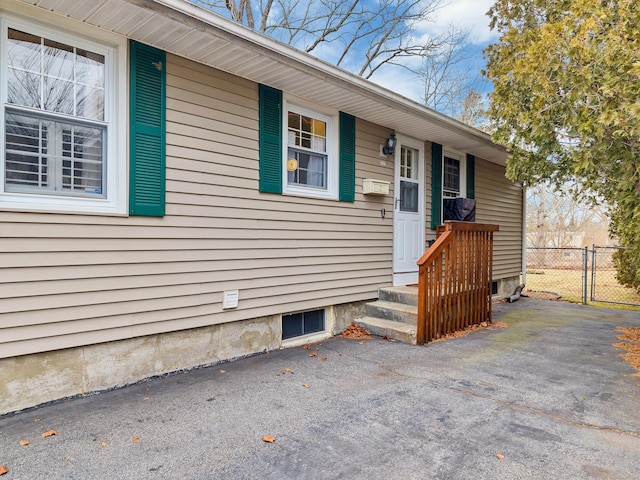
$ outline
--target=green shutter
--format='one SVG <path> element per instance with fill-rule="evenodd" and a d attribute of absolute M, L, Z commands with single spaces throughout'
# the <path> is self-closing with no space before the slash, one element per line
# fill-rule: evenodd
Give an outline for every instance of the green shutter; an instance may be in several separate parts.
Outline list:
<path fill-rule="evenodd" d="M 471 199 L 475 199 L 475 158 L 472 154 L 467 154 L 466 159 L 466 197 Z"/>
<path fill-rule="evenodd" d="M 355 117 L 340 111 L 340 144 L 339 167 L 339 201 L 354 202 L 355 198 L 355 163 L 356 159 L 355 150 Z"/>
<path fill-rule="evenodd" d="M 282 193 L 282 91 L 264 85 L 259 85 L 259 165 L 260 173 L 259 188 L 260 192 L 277 193 Z"/>
<path fill-rule="evenodd" d="M 131 40 L 130 45 L 130 187 L 129 210 L 130 215 L 165 216 L 165 192 L 166 174 L 165 170 L 166 78 L 166 67 L 165 52 Z"/>
<path fill-rule="evenodd" d="M 442 218 L 442 174 L 443 152 L 442 145 L 436 143 L 432 143 L 432 200 L 431 223 L 431 228 L 434 229 L 441 224 Z"/>

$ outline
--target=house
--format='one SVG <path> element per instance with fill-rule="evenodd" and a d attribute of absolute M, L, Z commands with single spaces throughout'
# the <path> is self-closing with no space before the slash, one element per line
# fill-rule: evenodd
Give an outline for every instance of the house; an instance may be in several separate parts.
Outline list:
<path fill-rule="evenodd" d="M 4 0 L 0 6 L 2 73 L 0 77 L 3 166 L 0 171 L 0 413 L 14 411 L 55 399 L 131 383 L 154 375 L 219 362 L 331 335 L 350 324 L 380 287 L 415 283 L 417 261 L 441 222 L 443 196 L 476 198 L 476 221 L 500 224 L 495 237 L 493 280 L 498 295 L 512 294 L 522 269 L 522 188 L 504 178 L 507 153 L 485 134 L 376 85 L 180 0 Z M 384 154 L 383 147 L 394 134 L 397 142 L 393 154 Z"/>

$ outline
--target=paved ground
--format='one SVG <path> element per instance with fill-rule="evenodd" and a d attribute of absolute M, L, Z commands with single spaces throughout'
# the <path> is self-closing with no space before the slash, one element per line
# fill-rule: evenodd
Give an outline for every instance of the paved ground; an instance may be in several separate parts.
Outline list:
<path fill-rule="evenodd" d="M 640 313 L 523 299 L 513 305 L 498 305 L 494 320 L 508 322 L 509 328 L 478 331 L 464 338 L 417 348 L 376 338 L 365 342 L 336 338 L 308 349 L 295 348 L 141 383 L 135 386 L 32 410 L 0 419 L 0 464 L 11 470 L 1 480 L 18 479 L 386 479 L 640 479 L 640 379 L 618 355 L 616 325 L 640 325 Z M 43 439 L 40 434 L 54 428 L 59 434 Z M 275 436 L 275 444 L 262 442 L 265 435 Z M 21 447 L 22 438 L 31 442 Z"/>

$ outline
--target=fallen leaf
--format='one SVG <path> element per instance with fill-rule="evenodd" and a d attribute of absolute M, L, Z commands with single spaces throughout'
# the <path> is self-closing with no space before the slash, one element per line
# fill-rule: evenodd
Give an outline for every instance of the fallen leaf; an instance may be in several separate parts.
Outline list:
<path fill-rule="evenodd" d="M 354 323 L 353 323 L 342 332 L 341 336 L 347 338 L 356 339 L 371 338 L 370 334 L 367 330 L 360 326 Z"/>
<path fill-rule="evenodd" d="M 323 356 L 322 359 L 324 361 L 325 361 L 329 358 L 327 356 Z"/>
<path fill-rule="evenodd" d="M 30 442 L 27 440 L 20 440 L 20 445 L 24 446 L 29 445 Z"/>
<path fill-rule="evenodd" d="M 304 349 L 309 350 L 311 349 L 311 346 L 307 344 L 306 343 L 303 347 Z"/>
<path fill-rule="evenodd" d="M 147 397 L 144 397 L 143 400 L 145 401 L 149 400 L 149 399 L 148 395 Z"/>
<path fill-rule="evenodd" d="M 276 439 L 272 436 L 267 435 L 265 436 L 264 436 L 262 440 L 267 443 L 274 443 Z"/>
<path fill-rule="evenodd" d="M 285 368 L 285 372 L 291 372 L 292 371 L 291 368 Z"/>
<path fill-rule="evenodd" d="M 504 455 L 500 454 L 495 455 L 497 456 L 497 458 L 501 460 L 504 459 Z"/>
<path fill-rule="evenodd" d="M 43 438 L 55 435 L 59 434 L 58 433 L 57 431 L 52 429 L 53 430 L 50 430 L 41 434 Z"/>
<path fill-rule="evenodd" d="M 313 352 L 308 355 L 310 357 L 317 357 L 318 355 L 318 353 L 317 352 Z"/>
<path fill-rule="evenodd" d="M 5 474 L 9 472 L 9 470 L 4 465 L 0 465 L 0 476 Z"/>
<path fill-rule="evenodd" d="M 107 445 L 107 443 L 103 441 L 102 443 L 101 441 L 101 446 L 104 447 L 108 446 Z"/>
<path fill-rule="evenodd" d="M 310 388 L 309 385 L 305 384 L 302 384 L 302 387 L 306 388 Z"/>
<path fill-rule="evenodd" d="M 225 374 L 226 372 L 226 370 L 221 370 L 219 371 L 221 374 Z"/>
<path fill-rule="evenodd" d="M 136 436 L 135 435 L 132 439 L 133 442 L 139 442 L 140 440 L 140 438 Z"/>

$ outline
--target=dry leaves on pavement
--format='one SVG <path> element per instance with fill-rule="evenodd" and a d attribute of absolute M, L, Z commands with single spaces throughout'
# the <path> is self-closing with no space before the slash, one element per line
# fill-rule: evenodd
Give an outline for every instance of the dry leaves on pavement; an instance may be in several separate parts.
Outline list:
<path fill-rule="evenodd" d="M 57 431 L 52 429 L 53 430 L 50 430 L 41 434 L 43 438 L 45 438 L 51 436 L 57 435 L 58 433 Z"/>
<path fill-rule="evenodd" d="M 438 339 L 432 341 L 431 343 L 455 339 L 467 336 L 470 333 L 479 330 L 486 329 L 490 329 L 507 328 L 508 324 L 504 322 L 482 322 L 478 324 L 471 325 L 466 328 L 462 330 L 455 331 L 447 334 Z"/>
<path fill-rule="evenodd" d="M 353 323 L 343 331 L 341 335 L 342 337 L 352 339 L 367 339 L 372 338 L 370 334 L 367 330 L 360 326 L 354 323 Z"/>
<path fill-rule="evenodd" d="M 4 475 L 9 472 L 9 471 L 6 466 L 2 465 L 0 465 L 0 476 Z"/>
<path fill-rule="evenodd" d="M 27 440 L 20 440 L 20 442 L 19 442 L 21 446 L 24 446 L 29 445 L 30 442 Z"/>
<path fill-rule="evenodd" d="M 616 331 L 623 333 L 617 337 L 621 342 L 613 344 L 613 346 L 624 350 L 628 353 L 621 354 L 620 356 L 638 371 L 634 376 L 640 376 L 640 327 L 617 327 Z"/>
<path fill-rule="evenodd" d="M 276 439 L 273 436 L 265 435 L 262 440 L 267 443 L 274 443 Z"/>

